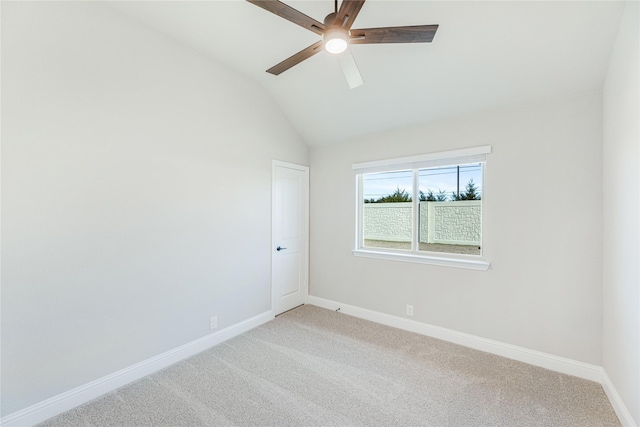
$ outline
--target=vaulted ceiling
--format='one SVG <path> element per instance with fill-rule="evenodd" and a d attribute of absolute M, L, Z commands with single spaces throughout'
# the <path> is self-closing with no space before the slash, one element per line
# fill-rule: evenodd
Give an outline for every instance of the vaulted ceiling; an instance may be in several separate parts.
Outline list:
<path fill-rule="evenodd" d="M 207 55 L 256 81 L 269 92 L 308 145 L 314 146 L 336 143 L 368 134 L 485 109 L 504 108 L 601 90 L 624 4 L 614 1 L 393 1 L 370 0 L 365 3 L 353 27 L 358 28 L 428 24 L 439 24 L 433 43 L 354 45 L 351 49 L 365 83 L 356 89 L 349 88 L 335 57 L 325 52 L 316 55 L 278 76 L 269 75 L 265 70 L 321 39 L 317 35 L 245 1 L 229 0 L 225 1 L 165 1 L 115 2 L 110 5 L 133 18 Z M 335 7 L 332 0 L 285 2 L 320 22 Z"/>

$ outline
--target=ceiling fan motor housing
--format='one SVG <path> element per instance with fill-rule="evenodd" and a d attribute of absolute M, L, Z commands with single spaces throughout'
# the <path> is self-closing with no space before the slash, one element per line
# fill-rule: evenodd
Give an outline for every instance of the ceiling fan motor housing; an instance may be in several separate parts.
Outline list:
<path fill-rule="evenodd" d="M 328 28 L 323 35 L 323 44 L 326 51 L 333 54 L 342 53 L 347 48 L 349 41 L 349 31 L 340 27 L 342 26 L 336 24 L 335 20 L 338 13 L 334 12 L 327 15 L 324 19 L 324 23 Z"/>
<path fill-rule="evenodd" d="M 324 18 L 324 24 L 329 27 L 333 27 L 334 26 L 337 14 L 336 12 L 333 12 L 329 14 Z"/>

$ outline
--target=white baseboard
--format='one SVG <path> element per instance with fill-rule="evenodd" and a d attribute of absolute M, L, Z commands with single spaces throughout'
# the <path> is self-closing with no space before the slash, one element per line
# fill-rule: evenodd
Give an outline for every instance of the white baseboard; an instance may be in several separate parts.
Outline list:
<path fill-rule="evenodd" d="M 340 312 L 382 324 L 417 333 L 461 345 L 471 348 L 563 373 L 601 383 L 603 371 L 602 367 L 581 362 L 537 351 L 480 337 L 437 326 L 427 324 L 404 318 L 386 314 L 313 296 L 308 296 L 307 303 L 329 309 L 336 310 L 340 307 Z"/>
<path fill-rule="evenodd" d="M 306 303 L 328 309 L 335 310 L 339 309 L 343 313 L 382 324 L 417 333 L 519 361 L 551 370 L 600 383 L 623 426 L 628 427 L 638 427 L 627 409 L 608 376 L 602 367 L 569 359 L 468 334 L 411 320 L 321 298 L 309 295 Z"/>
<path fill-rule="evenodd" d="M 229 339 L 272 320 L 274 316 L 272 311 L 268 311 L 256 316 L 151 358 L 66 392 L 58 395 L 6 416 L 0 420 L 0 426 L 8 427 L 31 426 L 87 402 L 136 380 L 196 354 Z"/>
<path fill-rule="evenodd" d="M 606 372 L 607 371 L 603 371 L 602 382 L 602 386 L 609 400 L 621 423 L 625 427 L 638 427 L 614 386 Z"/>

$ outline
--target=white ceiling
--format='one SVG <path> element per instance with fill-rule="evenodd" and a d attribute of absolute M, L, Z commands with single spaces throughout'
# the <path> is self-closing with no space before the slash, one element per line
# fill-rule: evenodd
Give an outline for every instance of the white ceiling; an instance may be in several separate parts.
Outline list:
<path fill-rule="evenodd" d="M 610 55 L 623 9 L 623 3 L 610 1 L 367 1 L 352 28 L 428 24 L 440 24 L 433 43 L 421 44 L 354 45 L 352 51 L 365 83 L 359 88 L 350 90 L 335 58 L 323 51 L 278 76 L 269 75 L 265 70 L 320 39 L 317 35 L 245 1 L 223 1 L 132 1 L 109 3 L 115 8 L 159 31 L 223 63 L 256 81 L 268 91 L 307 143 L 312 146 L 330 144 L 377 132 L 484 109 L 505 107 L 554 99 L 602 89 Z M 333 0 L 316 1 L 286 1 L 286 3 L 321 22 L 333 9 Z"/>

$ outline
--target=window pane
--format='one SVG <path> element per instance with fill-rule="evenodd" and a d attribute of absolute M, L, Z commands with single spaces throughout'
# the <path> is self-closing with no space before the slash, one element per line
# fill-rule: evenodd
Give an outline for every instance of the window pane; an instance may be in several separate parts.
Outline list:
<path fill-rule="evenodd" d="M 419 250 L 424 251 L 481 255 L 481 223 L 482 171 L 482 163 L 424 169 L 419 170 L 419 189 L 420 193 L 419 214 Z"/>
<path fill-rule="evenodd" d="M 413 184 L 413 172 L 409 170 L 367 174 L 363 174 L 363 230 L 364 240 L 363 245 L 367 247 L 401 249 L 411 250 L 413 211 L 412 202 Z"/>

